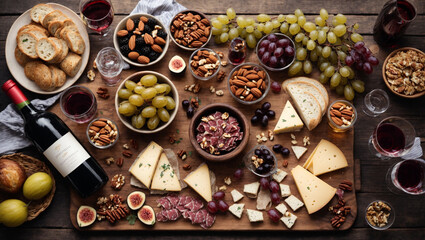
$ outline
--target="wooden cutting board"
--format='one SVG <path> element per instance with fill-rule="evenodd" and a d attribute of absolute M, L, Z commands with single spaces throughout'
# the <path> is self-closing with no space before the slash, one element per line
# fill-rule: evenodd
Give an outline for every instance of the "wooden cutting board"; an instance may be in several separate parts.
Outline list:
<path fill-rule="evenodd" d="M 118 191 L 112 189 L 109 183 L 101 190 L 89 198 L 83 199 L 71 189 L 70 217 L 73 224 L 77 229 L 90 231 L 99 230 L 203 230 L 199 225 L 192 225 L 189 220 L 181 218 L 176 221 L 163 223 L 158 221 L 153 227 L 144 226 L 138 219 L 134 225 L 130 225 L 128 221 L 124 220 L 111 224 L 107 221 L 97 222 L 88 228 L 80 229 L 76 222 L 76 214 L 80 205 L 89 205 L 95 207 L 97 197 L 104 196 L 114 193 L 126 198 L 129 193 L 139 189 L 130 185 L 130 174 L 128 170 L 140 151 L 144 149 L 150 141 L 154 140 L 164 148 L 169 148 L 176 152 L 183 149 L 190 154 L 186 161 L 179 160 L 181 180 L 191 171 L 184 171 L 182 167 L 185 163 L 192 165 L 192 170 L 205 161 L 194 152 L 189 140 L 188 128 L 190 120 L 186 116 L 185 112 L 181 107 L 173 122 L 164 130 L 155 134 L 146 135 L 136 133 L 125 127 L 119 120 L 115 112 L 114 97 L 117 87 L 107 87 L 101 80 L 97 73 L 95 81 L 81 84 L 96 92 L 99 87 L 105 87 L 109 90 L 110 98 L 106 100 L 98 98 L 98 115 L 112 118 L 118 125 L 120 137 L 116 145 L 106 150 L 99 150 L 91 146 L 87 139 L 86 132 L 87 124 L 76 124 L 65 117 L 57 103 L 52 110 L 64 120 L 83 144 L 102 166 L 108 174 L 110 179 L 116 174 L 121 173 L 126 177 L 126 185 Z M 184 86 L 195 82 L 188 68 L 182 75 L 174 75 L 168 69 L 168 62 L 174 55 L 178 54 L 188 61 L 190 53 L 182 50 L 171 43 L 167 55 L 157 64 L 147 69 L 135 69 L 125 70 L 122 74 L 123 78 L 137 71 L 148 70 L 158 71 L 171 79 L 178 89 L 180 100 L 198 96 L 200 100 L 200 109 L 208 104 L 217 102 L 231 104 L 239 109 L 250 119 L 256 108 L 260 107 L 263 102 L 269 101 L 277 115 L 275 119 L 270 120 L 267 128 L 256 126 L 251 127 L 249 144 L 240 156 L 228 162 L 222 163 L 215 163 L 206 161 L 209 167 L 217 176 L 216 187 L 224 185 L 224 177 L 232 177 L 232 184 L 227 187 L 225 200 L 229 205 L 234 204 L 229 191 L 236 189 L 243 193 L 243 185 L 260 180 L 246 168 L 244 168 L 244 177 L 239 180 L 233 179 L 233 173 L 241 164 L 243 155 L 257 144 L 255 136 L 263 132 L 267 135 L 267 130 L 273 129 L 289 96 L 282 92 L 278 94 L 270 92 L 264 101 L 252 106 L 243 105 L 236 102 L 228 92 L 226 80 L 219 82 L 215 79 L 205 82 L 199 81 L 203 89 L 197 94 L 192 93 L 184 90 Z M 292 151 L 290 156 L 285 158 L 278 154 L 278 167 L 289 173 L 282 183 L 290 185 L 291 191 L 295 196 L 301 199 L 290 172 L 293 167 L 303 164 L 321 139 L 324 138 L 336 144 L 343 152 L 347 158 L 349 167 L 319 177 L 336 189 L 341 181 L 347 179 L 354 183 L 353 141 L 355 132 L 334 133 L 328 125 L 328 121 L 325 116 L 319 126 L 311 132 L 304 127 L 302 131 L 295 134 L 299 146 L 304 136 L 309 136 L 311 144 L 303 157 L 298 161 Z M 240 220 L 229 212 L 225 214 L 218 214 L 215 222 L 210 230 L 278 230 L 284 231 L 289 229 L 281 222 L 273 223 L 264 211 L 264 223 L 249 223 L 245 210 Z M 294 213 L 299 218 L 291 230 L 335 230 L 330 223 L 332 215 L 328 210 L 329 205 L 309 216 L 305 207 Z M 124 165 L 120 168 L 114 164 L 108 166 L 104 160 L 109 157 L 122 158 L 123 144 L 129 143 L 130 139 L 135 139 L 139 146 L 138 152 L 132 149 L 133 157 L 124 159 Z M 349 192 L 345 194 L 345 199 L 352 210 L 340 230 L 351 228 L 357 214 L 357 205 L 355 192 Z M 262 143 L 270 148 L 277 142 L 290 149 L 291 143 L 290 133 L 275 135 L 275 140 Z M 152 206 L 156 212 L 160 210 L 156 202 L 160 195 L 149 195 L 147 190 L 143 190 L 147 195 L 146 204 Z M 245 203 L 245 209 L 255 209 L 256 200 L 245 197 L 238 203 Z M 271 79 L 280 83 L 288 77 L 283 73 L 270 73 Z M 259 63 L 253 51 L 249 51 L 246 62 Z M 209 91 L 210 86 L 214 86 L 217 90 L 224 89 L 224 96 L 217 96 Z M 189 195 L 200 198 L 191 188 L 184 188 L 180 194 Z M 224 52 L 227 59 L 227 46 L 217 46 L 210 43 L 210 47 L 216 50 Z M 169 139 L 173 134 L 179 143 L 170 144 Z M 230 64 L 222 69 L 228 74 L 233 68 Z M 330 103 L 337 98 L 335 92 L 330 92 Z M 287 168 L 282 168 L 282 162 L 286 159 L 289 163 Z M 86 70 L 92 69 L 90 61 Z M 336 197 L 330 202 L 335 206 Z M 317 77 L 319 73 L 315 72 L 312 77 Z"/>

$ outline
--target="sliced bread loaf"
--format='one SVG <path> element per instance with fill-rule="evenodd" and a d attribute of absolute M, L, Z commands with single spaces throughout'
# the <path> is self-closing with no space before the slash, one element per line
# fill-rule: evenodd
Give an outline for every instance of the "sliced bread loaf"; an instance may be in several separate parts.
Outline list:
<path fill-rule="evenodd" d="M 69 49 L 75 53 L 80 54 L 80 55 L 84 53 L 85 48 L 85 44 L 83 39 L 80 33 L 71 31 L 67 31 L 64 35 L 65 35 L 63 39 L 67 42 Z"/>
<path fill-rule="evenodd" d="M 304 77 L 297 77 L 289 79 L 288 79 L 283 82 L 282 85 L 283 90 L 286 91 L 286 85 L 290 83 L 296 81 L 300 82 L 300 81 L 304 82 L 308 82 L 314 85 L 319 89 L 325 99 L 326 105 L 330 104 L 329 103 L 329 96 L 327 91 L 323 84 L 322 84 L 318 81 L 316 79 Z"/>
<path fill-rule="evenodd" d="M 323 116 L 327 109 L 327 105 L 325 99 L 321 93 L 319 89 L 309 82 L 299 81 L 295 81 L 290 83 L 287 85 L 287 90 L 300 93 L 307 92 L 311 93 L 317 99 L 319 103 L 321 108 L 321 112 L 322 116 Z"/>
<path fill-rule="evenodd" d="M 37 23 L 41 22 L 45 15 L 49 14 L 49 13 L 54 11 L 55 10 L 48 5 L 46 4 L 37 4 L 32 8 L 30 12 L 30 16 L 32 20 L 33 21 Z"/>
<path fill-rule="evenodd" d="M 81 56 L 72 52 L 69 52 L 65 59 L 60 63 L 60 67 L 68 76 L 72 77 L 76 75 L 76 74 L 79 70 L 81 66 L 82 60 Z"/>
<path fill-rule="evenodd" d="M 312 130 L 320 123 L 321 119 L 321 108 L 319 103 L 317 99 L 311 93 L 307 92 L 300 93 L 291 91 L 291 89 L 287 89 L 289 90 L 288 92 L 291 97 L 300 116 L 304 122 L 304 123 L 310 131 Z"/>
<path fill-rule="evenodd" d="M 37 54 L 39 57 L 41 59 L 45 61 L 50 61 L 55 58 L 60 54 L 60 49 L 61 45 L 57 45 L 52 39 L 48 38 L 42 38 L 37 42 L 36 47 Z"/>

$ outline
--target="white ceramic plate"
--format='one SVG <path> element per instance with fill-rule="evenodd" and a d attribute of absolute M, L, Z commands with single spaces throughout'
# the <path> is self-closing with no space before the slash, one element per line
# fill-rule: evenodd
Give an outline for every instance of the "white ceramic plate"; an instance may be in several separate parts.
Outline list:
<path fill-rule="evenodd" d="M 83 72 L 87 64 L 89 58 L 90 48 L 90 43 L 88 34 L 86 30 L 86 27 L 78 15 L 70 9 L 62 5 L 54 3 L 47 3 L 53 8 L 61 11 L 65 14 L 72 20 L 73 20 L 82 36 L 86 46 L 84 53 L 82 55 L 82 64 L 77 74 L 73 77 L 67 77 L 67 81 L 62 87 L 54 89 L 53 91 L 45 91 L 41 89 L 32 81 L 25 76 L 24 70 L 23 66 L 20 65 L 15 58 L 14 52 L 17 45 L 16 40 L 16 36 L 19 29 L 23 26 L 31 22 L 30 13 L 30 9 L 23 13 L 19 18 L 15 20 L 8 33 L 6 41 L 6 45 L 5 50 L 6 60 L 9 70 L 15 79 L 17 81 L 24 87 L 28 90 L 36 93 L 43 94 L 53 94 L 58 93 L 73 85 L 79 78 Z"/>

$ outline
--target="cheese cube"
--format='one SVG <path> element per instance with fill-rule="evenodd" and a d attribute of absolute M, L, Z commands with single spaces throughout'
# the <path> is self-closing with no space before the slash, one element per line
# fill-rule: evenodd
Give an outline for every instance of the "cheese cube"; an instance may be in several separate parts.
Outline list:
<path fill-rule="evenodd" d="M 287 197 L 291 195 L 291 193 L 290 186 L 285 184 L 278 184 L 280 185 L 281 195 L 283 197 Z"/>
<path fill-rule="evenodd" d="M 247 214 L 250 222 L 262 222 L 264 220 L 263 217 L 263 213 L 260 211 L 255 210 L 247 209 Z"/>
<path fill-rule="evenodd" d="M 284 215 L 287 211 L 287 208 L 285 204 L 283 203 L 281 203 L 275 207 L 276 209 L 277 210 Z"/>
<path fill-rule="evenodd" d="M 300 146 L 292 146 L 292 149 L 297 159 L 300 159 L 302 156 L 307 150 L 307 148 Z"/>
<path fill-rule="evenodd" d="M 246 204 L 233 204 L 229 207 L 229 211 L 235 216 L 239 218 L 241 218 L 244 208 L 244 205 Z"/>
<path fill-rule="evenodd" d="M 277 172 L 272 175 L 272 178 L 279 183 L 287 176 L 287 172 L 284 171 L 280 169 L 277 169 Z"/>
<path fill-rule="evenodd" d="M 285 201 L 290 207 L 293 211 L 295 211 L 302 207 L 303 205 L 304 207 L 304 203 L 293 195 L 289 196 L 289 197 L 285 199 Z"/>
<path fill-rule="evenodd" d="M 289 212 L 286 212 L 281 219 L 281 220 L 288 228 L 292 228 L 293 224 L 294 225 L 297 218 L 297 216 Z"/>
<path fill-rule="evenodd" d="M 287 101 L 283 110 L 276 125 L 274 130 L 272 131 L 276 134 L 280 133 L 289 132 L 300 131 L 303 126 L 303 123 L 294 108 L 290 102 L 291 101 Z"/>
<path fill-rule="evenodd" d="M 232 197 L 234 202 L 238 202 L 240 200 L 244 197 L 243 194 L 242 194 L 238 191 L 235 189 L 234 188 L 231 192 Z"/>
<path fill-rule="evenodd" d="M 246 193 L 248 197 L 252 198 L 256 198 L 257 196 L 260 185 L 260 183 L 258 182 L 252 182 L 254 183 L 246 184 L 244 186 L 244 193 Z"/>

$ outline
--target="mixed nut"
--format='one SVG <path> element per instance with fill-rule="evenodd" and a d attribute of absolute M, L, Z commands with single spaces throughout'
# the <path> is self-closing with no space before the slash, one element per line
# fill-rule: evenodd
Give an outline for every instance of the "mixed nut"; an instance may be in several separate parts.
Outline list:
<path fill-rule="evenodd" d="M 230 88 L 231 91 L 234 96 L 239 99 L 247 102 L 254 101 L 262 97 L 265 92 L 267 87 L 266 78 L 266 73 L 262 70 L 255 66 L 251 65 L 242 65 L 239 69 L 234 71 L 229 80 Z"/>
<path fill-rule="evenodd" d="M 352 107 L 342 102 L 337 102 L 332 105 L 330 111 L 330 115 L 331 119 L 337 126 L 342 127 L 349 127 L 352 123 L 355 116 L 354 112 Z"/>
<path fill-rule="evenodd" d="M 118 135 L 118 131 L 116 125 L 111 121 L 105 118 L 99 118 L 92 122 L 89 126 L 88 131 L 88 135 L 89 139 L 95 146 L 100 147 L 105 147 L 113 145 L 113 144 L 117 139 Z"/>
<path fill-rule="evenodd" d="M 190 64 L 192 72 L 195 76 L 203 78 L 207 78 L 214 75 L 218 69 L 220 65 L 219 57 L 218 56 L 214 51 L 207 49 L 201 49 L 197 51 L 196 51 L 190 61 Z"/>
<path fill-rule="evenodd" d="M 387 204 L 381 201 L 374 201 L 367 209 L 366 218 L 369 223 L 373 226 L 378 227 L 383 227 L 387 225 L 388 224 L 388 220 L 390 217 L 391 211 L 391 207 Z"/>
<path fill-rule="evenodd" d="M 186 47 L 195 48 L 199 48 L 207 42 L 211 32 L 211 28 L 209 20 L 201 15 L 196 13 L 188 12 L 183 12 L 176 15 L 172 22 L 170 29 L 171 34 L 174 39 L 176 43 Z"/>

